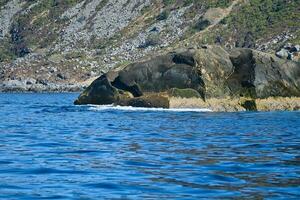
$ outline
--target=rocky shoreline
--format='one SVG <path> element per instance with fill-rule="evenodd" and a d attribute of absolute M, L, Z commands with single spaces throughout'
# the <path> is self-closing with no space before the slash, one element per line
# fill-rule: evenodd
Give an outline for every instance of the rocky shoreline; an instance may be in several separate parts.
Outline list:
<path fill-rule="evenodd" d="M 230 112 L 251 111 L 296 111 L 300 110 L 300 97 L 283 97 L 260 99 L 254 99 L 256 100 L 250 99 L 239 98 L 233 99 L 228 97 L 224 99 L 210 99 L 206 101 L 206 102 L 196 98 L 170 98 L 170 108 L 199 108 L 208 109 L 214 112 Z"/>
<path fill-rule="evenodd" d="M 32 78 L 19 80 L 19 79 L 15 80 L 11 80 L 3 81 L 0 85 L 0 92 L 7 93 L 19 93 L 17 92 L 26 93 L 49 93 L 54 92 L 52 93 L 65 92 L 81 92 L 89 86 L 96 78 L 95 76 L 95 78 L 91 78 L 83 82 L 69 83 L 65 82 L 63 83 L 46 81 L 44 80 L 38 80 L 32 79 Z"/>
<path fill-rule="evenodd" d="M 17 82 L 10 81 L 10 83 L 9 84 L 5 83 L 2 83 L 2 85 L 0 85 L 0 92 L 7 93 L 5 92 L 14 93 L 20 93 L 18 92 L 24 93 L 28 93 L 33 92 L 31 93 L 56 92 L 81 92 L 87 87 L 80 84 L 64 84 L 50 83 L 46 85 L 40 84 L 29 84 L 31 85 L 24 84 L 20 84 Z"/>
<path fill-rule="evenodd" d="M 58 84 L 54 83 L 46 86 L 38 84 L 33 85 L 29 86 L 9 85 L 3 85 L 5 84 L 0 85 L 0 93 L 57 93 L 80 92 L 85 91 L 83 90 L 87 87 L 79 84 Z"/>
<path fill-rule="evenodd" d="M 203 46 L 198 48 L 182 49 L 141 62 L 131 64 L 122 69 L 117 70 L 113 70 L 101 76 L 82 92 L 75 103 L 79 105 L 86 104 L 95 104 L 99 105 L 108 104 L 112 104 L 125 106 L 142 107 L 183 108 L 208 108 L 214 111 L 234 111 L 257 110 L 269 111 L 272 110 L 300 110 L 300 64 L 296 62 L 278 58 L 274 55 L 268 54 L 250 49 L 235 49 L 228 51 L 219 46 Z"/>

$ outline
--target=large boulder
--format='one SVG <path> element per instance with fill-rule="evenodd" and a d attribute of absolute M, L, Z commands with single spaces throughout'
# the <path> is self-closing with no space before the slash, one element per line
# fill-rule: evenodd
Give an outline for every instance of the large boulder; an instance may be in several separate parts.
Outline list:
<path fill-rule="evenodd" d="M 121 70 L 113 71 L 103 75 L 93 82 L 79 97 L 75 102 L 77 104 L 114 104 L 135 106 L 158 107 L 168 107 L 166 94 L 170 96 L 175 94 L 184 98 L 195 97 L 205 101 L 212 98 L 224 99 L 233 98 L 248 98 L 252 99 L 278 96 L 285 97 L 300 96 L 300 68 L 299 63 L 278 58 L 274 56 L 253 50 L 249 49 L 235 49 L 228 52 L 219 46 L 203 46 L 205 47 L 180 50 L 152 58 L 146 61 L 131 64 Z M 163 96 L 159 95 L 154 94 L 164 94 Z"/>
<path fill-rule="evenodd" d="M 203 84 L 203 93 L 204 98 L 215 98 L 213 97 L 222 98 L 230 95 L 230 91 L 228 87 L 227 82 L 228 77 L 230 77 L 234 70 L 233 64 L 231 62 L 229 53 L 219 46 L 205 46 L 201 48 L 196 50 L 195 51 L 194 58 L 197 64 L 196 66 L 196 70 L 200 79 L 202 80 Z"/>
<path fill-rule="evenodd" d="M 156 93 L 168 91 L 169 89 L 176 88 L 182 89 L 189 88 L 193 89 L 198 92 L 200 97 L 201 95 L 204 99 L 204 84 L 197 71 L 196 64 L 194 57 L 194 51 L 190 50 L 191 51 L 178 52 L 174 52 L 154 58 L 148 61 L 130 64 L 122 70 L 118 71 L 112 71 L 103 75 L 94 81 L 79 97 L 75 102 L 75 104 L 108 104 L 120 102 L 119 100 L 122 99 L 122 94 L 124 91 L 129 92 L 132 96 L 137 97 L 143 96 L 144 94 L 151 93 Z"/>
<path fill-rule="evenodd" d="M 171 88 L 178 88 L 182 89 L 187 88 L 192 88 L 204 95 L 204 84 L 201 78 L 197 72 L 196 64 L 193 51 L 186 51 L 177 53 L 175 52 L 160 56 L 157 57 L 145 62 L 131 64 L 124 69 L 119 72 L 119 76 L 111 83 L 116 87 L 125 90 L 130 91 L 135 97 L 140 96 L 144 93 L 151 92 L 160 92 L 165 91 Z"/>
<path fill-rule="evenodd" d="M 228 86 L 232 92 L 231 96 L 243 96 L 255 98 L 264 98 L 278 96 L 287 97 L 296 96 L 300 96 L 300 67 L 299 63 L 298 63 L 277 58 L 275 56 L 271 55 L 261 52 L 249 49 L 236 49 L 231 52 L 230 57 L 232 63 L 234 67 L 234 70 L 232 74 L 228 79 Z"/>
<path fill-rule="evenodd" d="M 118 89 L 112 86 L 110 81 L 109 80 L 105 74 L 94 81 L 80 96 L 74 103 L 77 104 L 110 104 L 116 101 L 117 101 L 118 94 Z"/>
<path fill-rule="evenodd" d="M 170 97 L 163 93 L 156 93 L 152 94 L 144 95 L 143 96 L 125 99 L 122 99 L 115 103 L 122 106 L 124 106 L 141 107 L 152 108 L 169 108 L 170 106 Z"/>

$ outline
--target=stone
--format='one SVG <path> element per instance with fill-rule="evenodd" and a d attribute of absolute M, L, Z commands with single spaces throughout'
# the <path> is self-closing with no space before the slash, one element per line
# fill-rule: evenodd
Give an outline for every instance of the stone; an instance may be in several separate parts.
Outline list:
<path fill-rule="evenodd" d="M 142 62 L 133 63 L 128 65 L 122 69 L 110 71 L 96 79 L 79 97 L 75 102 L 77 104 L 113 104 L 130 106 L 159 107 L 167 107 L 169 97 L 188 98 L 194 98 L 208 101 L 211 99 L 237 99 L 244 98 L 248 100 L 241 103 L 236 103 L 235 109 L 239 109 L 242 107 L 247 110 L 254 110 L 255 107 L 252 100 L 261 99 L 277 96 L 286 97 L 300 96 L 300 64 L 298 63 L 278 58 L 272 55 L 246 48 L 238 48 L 228 51 L 219 46 L 206 46 L 206 48 L 180 49 L 176 51 L 161 55 Z M 227 106 L 225 104 L 226 110 L 232 110 Z"/>
<path fill-rule="evenodd" d="M 50 73 L 54 73 L 57 72 L 57 68 L 53 67 L 52 66 L 49 70 Z"/>
<path fill-rule="evenodd" d="M 39 84 L 44 85 L 44 86 L 48 85 L 48 81 L 46 80 L 41 79 L 37 79 L 36 83 Z"/>
<path fill-rule="evenodd" d="M 245 36 L 243 45 L 241 46 L 244 48 L 254 48 L 255 46 L 255 39 L 252 33 L 250 32 L 248 32 Z"/>
<path fill-rule="evenodd" d="M 157 93 L 159 94 L 150 94 L 139 97 L 131 98 L 126 100 L 120 101 L 119 101 L 115 104 L 119 105 L 126 106 L 138 107 L 157 108 L 169 108 L 170 104 L 169 103 L 169 97 L 165 95 L 161 94 Z"/>
<path fill-rule="evenodd" d="M 240 99 L 240 105 L 248 111 L 257 111 L 257 108 L 256 103 L 254 99 L 242 99 L 244 98 Z"/>
<path fill-rule="evenodd" d="M 231 54 L 231 58 L 234 68 L 235 68 L 233 73 L 228 79 L 228 85 L 231 92 L 231 96 L 239 96 L 255 98 L 265 98 L 273 96 L 281 96 L 285 97 L 292 96 L 299 96 L 300 94 L 299 88 L 300 84 L 300 69 L 299 64 L 291 61 L 287 61 L 283 59 L 279 59 L 268 54 L 261 52 L 249 49 L 234 49 Z"/>
<path fill-rule="evenodd" d="M 26 85 L 31 85 L 36 83 L 36 80 L 32 78 L 30 78 L 26 80 Z"/>
<path fill-rule="evenodd" d="M 58 72 L 57 77 L 61 79 L 65 79 L 64 75 L 60 73 L 59 74 Z"/>
<path fill-rule="evenodd" d="M 284 58 L 287 59 L 288 57 L 288 55 L 289 51 L 285 49 L 281 49 L 280 51 L 276 52 L 276 56 L 280 58 Z"/>
<path fill-rule="evenodd" d="M 291 43 L 286 43 L 283 48 L 289 50 L 293 47 Z"/>
<path fill-rule="evenodd" d="M 289 51 L 287 59 L 289 60 L 293 60 L 294 58 L 294 57 L 293 53 L 290 53 Z"/>
<path fill-rule="evenodd" d="M 118 98 L 118 90 L 111 85 L 111 84 L 105 75 L 104 75 L 95 80 L 79 97 L 74 103 L 77 104 L 99 104 L 97 105 L 111 104 L 115 102 Z"/>
<path fill-rule="evenodd" d="M 59 73 L 58 72 L 57 77 L 63 80 L 69 79 L 70 78 L 70 74 L 66 72 L 67 73 L 62 74 L 64 73 Z"/>

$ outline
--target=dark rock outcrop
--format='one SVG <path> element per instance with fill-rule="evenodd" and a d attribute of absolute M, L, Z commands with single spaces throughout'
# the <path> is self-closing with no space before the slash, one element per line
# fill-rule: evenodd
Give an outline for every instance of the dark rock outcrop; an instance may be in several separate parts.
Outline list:
<path fill-rule="evenodd" d="M 122 70 L 116 71 L 112 71 L 100 77 L 91 84 L 79 97 L 74 104 L 112 104 L 151 107 L 168 107 L 167 98 L 174 95 L 183 95 L 183 98 L 199 98 L 204 101 L 213 98 L 249 98 L 250 100 L 243 104 L 247 107 L 255 108 L 255 101 L 253 104 L 252 99 L 260 98 L 277 97 L 277 96 L 286 97 L 300 96 L 300 64 L 295 62 L 279 59 L 274 56 L 253 50 L 249 49 L 235 49 L 229 52 L 226 51 L 219 46 L 208 46 L 204 48 L 181 50 L 156 57 L 144 62 L 130 64 Z M 191 96 L 184 96 L 187 94 Z"/>
<path fill-rule="evenodd" d="M 231 90 L 238 93 L 242 96 L 249 96 L 253 98 L 264 98 L 276 96 L 282 96 L 286 97 L 295 96 L 300 96 L 300 67 L 299 63 L 288 61 L 282 59 L 278 59 L 273 56 L 260 52 L 248 49 L 236 49 L 238 50 L 233 50 L 230 57 L 235 69 L 234 68 L 234 72 L 227 82 Z"/>
<path fill-rule="evenodd" d="M 123 99 L 118 101 L 117 104 L 123 106 L 141 107 L 156 108 L 169 108 L 170 106 L 170 101 L 168 96 L 164 94 L 157 93 L 155 94 L 144 95 L 140 97 L 139 97 Z"/>
<path fill-rule="evenodd" d="M 117 88 L 113 87 L 109 79 L 105 74 L 97 79 L 81 94 L 79 99 L 75 101 L 75 104 L 110 104 L 117 101 L 119 93 Z"/>

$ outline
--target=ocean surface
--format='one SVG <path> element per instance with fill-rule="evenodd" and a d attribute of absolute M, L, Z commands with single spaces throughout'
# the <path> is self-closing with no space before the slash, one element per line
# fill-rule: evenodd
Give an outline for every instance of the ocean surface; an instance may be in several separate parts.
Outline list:
<path fill-rule="evenodd" d="M 95 106 L 75 106 L 71 104 L 78 94 L 0 94 L 0 199 L 162 199 L 300 199 L 300 112 L 273 112 L 213 113 L 206 110 L 175 110 L 118 108 Z"/>

